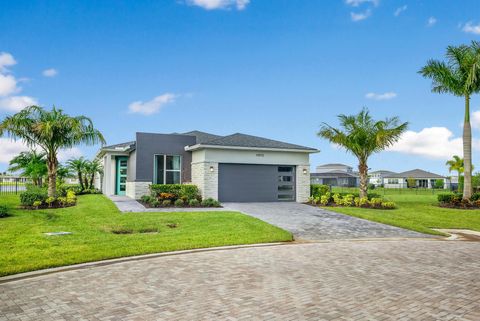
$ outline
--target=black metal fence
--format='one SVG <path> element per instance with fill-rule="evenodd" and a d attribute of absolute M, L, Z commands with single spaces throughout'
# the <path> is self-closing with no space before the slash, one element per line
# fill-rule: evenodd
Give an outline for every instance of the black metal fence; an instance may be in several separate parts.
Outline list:
<path fill-rule="evenodd" d="M 18 194 L 26 190 L 26 185 L 33 183 L 28 178 L 20 177 L 0 177 L 0 195 L 5 194 Z"/>
<path fill-rule="evenodd" d="M 378 187 L 374 189 L 369 189 L 369 193 L 370 192 L 382 195 L 413 194 L 418 195 L 433 194 L 444 193 L 456 190 L 456 186 L 453 186 L 453 184 L 447 184 L 442 188 L 429 188 L 421 187 L 407 188 L 407 186 L 403 187 L 387 188 L 389 187 Z M 330 186 L 331 192 L 348 193 L 354 193 L 359 191 L 359 187 L 350 187 Z"/>

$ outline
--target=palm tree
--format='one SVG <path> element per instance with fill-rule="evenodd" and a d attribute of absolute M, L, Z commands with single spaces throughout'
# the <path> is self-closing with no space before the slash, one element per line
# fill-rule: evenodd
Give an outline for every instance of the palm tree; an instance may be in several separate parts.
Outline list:
<path fill-rule="evenodd" d="M 401 123 L 397 117 L 389 118 L 380 121 L 376 121 L 372 119 L 367 108 L 363 108 L 361 112 L 356 115 L 339 115 L 340 124 L 341 128 L 335 128 L 325 123 L 323 123 L 317 135 L 328 140 L 332 143 L 340 146 L 357 157 L 359 163 L 358 168 L 360 176 L 360 197 L 367 197 L 368 177 L 368 158 L 373 154 L 381 151 L 387 148 L 396 142 L 407 128 L 408 123 Z"/>
<path fill-rule="evenodd" d="M 94 161 L 88 161 L 85 169 L 85 180 L 87 188 L 92 189 L 94 188 L 94 183 L 95 175 L 102 172 L 102 167 L 100 162 L 96 159 L 92 160 Z"/>
<path fill-rule="evenodd" d="M 423 76 L 432 80 L 432 92 L 439 93 L 449 93 L 459 97 L 464 97 L 465 104 L 463 134 L 464 179 L 463 194 L 463 199 L 469 199 L 472 194 L 472 139 L 470 119 L 470 99 L 472 94 L 480 92 L 480 42 L 472 41 L 472 45 L 451 46 L 447 47 L 446 57 L 448 61 L 429 60 L 427 64 L 418 72 Z"/>
<path fill-rule="evenodd" d="M 40 186 L 42 182 L 42 178 L 47 175 L 47 169 L 46 162 L 45 153 L 39 153 L 34 150 L 30 150 L 32 151 L 22 152 L 16 156 L 9 162 L 9 166 L 8 170 L 11 172 L 20 172 L 19 174 L 22 176 L 28 177 L 32 179 L 32 183 L 36 186 Z"/>
<path fill-rule="evenodd" d="M 464 170 L 464 162 L 463 158 L 459 157 L 458 155 L 454 155 L 452 159 L 446 162 L 447 167 L 448 165 L 449 172 L 456 171 L 457 171 L 459 179 Z"/>
<path fill-rule="evenodd" d="M 83 178 L 83 174 L 85 170 L 87 164 L 87 160 L 86 160 L 82 157 L 78 157 L 80 158 L 73 158 L 67 161 L 67 166 L 73 171 L 77 173 L 77 177 L 80 185 L 81 190 L 85 189 Z"/>
<path fill-rule="evenodd" d="M 6 134 L 12 138 L 21 140 L 31 148 L 39 147 L 46 153 L 46 157 L 48 176 L 48 195 L 53 198 L 56 193 L 56 179 L 58 163 L 57 153 L 60 149 L 73 147 L 83 143 L 89 145 L 93 145 L 97 143 L 105 143 L 103 136 L 98 130 L 94 128 L 92 121 L 88 118 L 84 116 L 80 116 L 72 117 L 64 113 L 62 109 L 58 109 L 54 107 L 50 112 L 38 106 L 30 106 L 11 116 L 6 117 L 0 124 L 0 136 Z"/>

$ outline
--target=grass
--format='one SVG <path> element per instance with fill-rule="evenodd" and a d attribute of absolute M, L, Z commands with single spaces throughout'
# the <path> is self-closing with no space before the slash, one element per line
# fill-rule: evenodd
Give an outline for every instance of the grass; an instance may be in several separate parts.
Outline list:
<path fill-rule="evenodd" d="M 416 195 L 414 191 L 408 192 L 404 190 L 402 194 L 393 194 L 385 193 L 385 200 L 396 202 L 397 208 L 393 210 L 385 210 L 358 208 L 328 207 L 330 210 L 349 215 L 369 220 L 396 226 L 424 233 L 440 235 L 442 233 L 432 230 L 432 228 L 447 229 L 459 228 L 480 231 L 480 210 L 465 210 L 444 208 L 438 207 L 437 196 L 430 193 L 420 193 Z M 380 192 L 375 190 L 373 192 Z"/>
<path fill-rule="evenodd" d="M 210 212 L 142 213 L 120 213 L 113 203 L 102 195 L 86 195 L 78 197 L 78 206 L 62 209 L 52 209 L 32 211 L 19 209 L 18 195 L 0 195 L 0 204 L 7 204 L 13 208 L 11 216 L 0 220 L 0 276 L 52 267 L 143 254 L 229 245 L 248 244 L 283 241 L 292 241 L 292 235 L 288 232 L 257 219 L 237 212 L 214 211 Z M 61 236 L 45 236 L 44 232 L 57 232 L 60 231 L 72 232 L 74 234 Z"/>

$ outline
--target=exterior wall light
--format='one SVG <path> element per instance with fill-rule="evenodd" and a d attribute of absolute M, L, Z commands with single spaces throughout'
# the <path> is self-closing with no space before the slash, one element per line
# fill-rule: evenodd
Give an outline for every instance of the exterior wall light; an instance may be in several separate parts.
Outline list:
<path fill-rule="evenodd" d="M 214 172 L 214 167 L 213 166 L 209 166 L 211 167 L 209 168 L 210 172 Z"/>
<path fill-rule="evenodd" d="M 307 174 L 307 169 L 304 168 L 303 170 L 303 174 Z"/>

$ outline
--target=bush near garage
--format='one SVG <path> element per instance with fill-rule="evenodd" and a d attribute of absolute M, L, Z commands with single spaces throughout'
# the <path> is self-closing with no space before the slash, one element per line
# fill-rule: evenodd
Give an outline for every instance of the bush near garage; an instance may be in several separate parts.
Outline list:
<path fill-rule="evenodd" d="M 371 197 L 374 196 L 378 196 L 373 194 L 368 197 L 360 198 L 358 194 L 346 193 L 337 193 L 333 194 L 329 192 L 319 197 L 309 197 L 308 204 L 316 206 L 332 206 L 353 207 L 357 207 L 377 209 L 394 209 L 396 206 L 394 202 L 390 202 L 386 201 L 379 197 Z"/>
<path fill-rule="evenodd" d="M 459 209 L 476 209 L 480 208 L 480 193 L 474 193 L 469 200 L 464 200 L 462 193 L 443 193 L 436 196 L 440 207 L 454 208 Z"/>
<path fill-rule="evenodd" d="M 198 187 L 192 184 L 154 184 L 150 186 L 150 195 L 145 195 L 140 198 L 140 202 L 147 207 L 151 207 L 155 208 L 160 207 L 179 207 L 184 208 L 193 207 L 191 208 L 200 207 L 220 207 L 220 203 L 213 199 L 207 199 L 202 201 Z"/>

